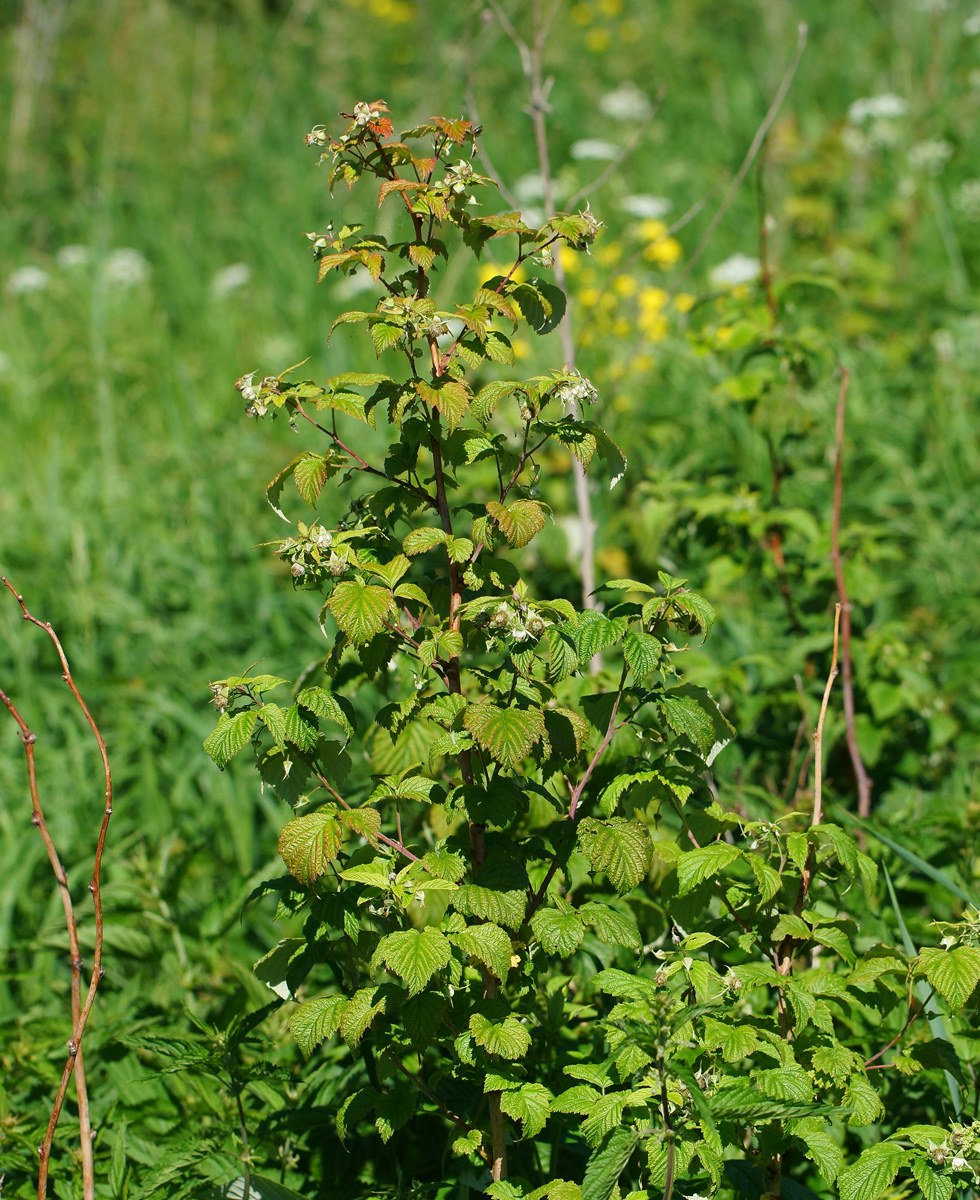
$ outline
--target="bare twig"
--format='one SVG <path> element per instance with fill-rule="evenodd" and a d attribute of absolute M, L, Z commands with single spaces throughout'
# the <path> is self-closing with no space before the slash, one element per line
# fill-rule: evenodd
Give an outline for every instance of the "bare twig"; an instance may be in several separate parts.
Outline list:
<path fill-rule="evenodd" d="M 700 259 L 743 182 L 777 115 L 787 94 L 800 62 L 806 44 L 808 28 L 802 21 L 798 27 L 798 39 L 795 55 L 782 80 L 770 106 L 751 143 L 740 167 L 729 186 L 721 202 L 688 262 L 675 280 L 670 294 L 675 295 Z"/>
<path fill-rule="evenodd" d="M 863 763 L 856 737 L 851 646 L 851 606 L 847 592 L 840 546 L 840 530 L 843 489 L 842 461 L 849 374 L 847 368 L 841 368 L 841 382 L 836 413 L 836 445 L 833 508 L 831 535 L 831 552 L 839 603 L 842 613 L 842 684 L 847 746 L 855 775 L 858 794 L 858 815 L 865 819 L 870 813 L 871 782 Z"/>
<path fill-rule="evenodd" d="M 838 603 L 835 607 L 834 637 L 831 665 L 825 687 L 814 737 L 814 799 L 811 825 L 815 827 L 822 821 L 823 745 L 823 729 L 831 691 L 838 672 L 838 652 L 842 605 Z"/>
<path fill-rule="evenodd" d="M 868 1068 L 899 1042 L 905 1033 L 924 1010 L 935 993 L 934 987 L 925 999 L 916 1007 L 912 1008 L 906 1021 L 899 1033 L 883 1048 L 865 1061 L 865 1068 Z"/>
<path fill-rule="evenodd" d="M 498 0 L 489 0 L 490 7 L 501 26 L 516 48 L 520 58 L 529 94 L 528 112 L 532 120 L 543 192 L 542 200 L 546 216 L 551 219 L 556 213 L 553 179 L 550 164 L 547 126 L 548 100 L 554 81 L 543 77 L 543 56 L 545 41 L 557 7 L 553 5 L 547 17 L 542 21 L 540 0 L 531 0 L 533 40 L 529 44 L 520 36 Z M 574 455 L 572 462 L 575 499 L 582 542 L 580 554 L 580 571 L 583 607 L 595 609 L 594 527 L 590 494 L 584 468 Z M 566 276 L 560 255 L 555 255 L 555 276 L 557 285 L 567 296 L 566 311 L 559 328 L 566 368 L 575 369 L 576 359 L 573 323 L 573 305 L 568 293 Z M 571 414 L 576 420 L 580 416 L 577 405 L 570 405 Z"/>
<path fill-rule="evenodd" d="M 667 93 L 666 84 L 659 89 L 653 105 L 628 142 L 619 153 L 596 178 L 576 191 L 567 201 L 567 205 L 570 210 L 594 192 L 598 190 L 616 174 L 640 143 L 660 108 Z"/>
<path fill-rule="evenodd" d="M 82 1040 L 98 986 L 104 974 L 103 961 L 104 929 L 101 893 L 101 868 L 108 826 L 112 811 L 112 781 L 106 746 L 96 723 L 74 682 L 62 644 L 50 623 L 40 621 L 29 612 L 23 599 L 5 577 L 0 581 L 18 601 L 24 619 L 42 629 L 52 639 L 62 666 L 62 678 L 72 693 L 95 737 L 102 760 L 105 784 L 104 809 L 95 852 L 92 880 L 88 888 L 92 894 L 95 914 L 95 939 L 91 977 L 83 1000 L 82 995 L 82 961 L 74 912 L 66 872 L 59 858 L 44 817 L 38 789 L 35 758 L 36 737 L 8 697 L 0 691 L 0 699 L 14 718 L 26 753 L 32 809 L 32 822 L 39 830 L 61 894 L 71 954 L 71 1003 L 72 1033 L 68 1043 L 69 1052 L 44 1138 L 39 1148 L 38 1199 L 45 1200 L 52 1143 L 73 1073 L 78 1101 L 84 1200 L 94 1200 L 95 1193 L 91 1127 L 82 1046 Z"/>

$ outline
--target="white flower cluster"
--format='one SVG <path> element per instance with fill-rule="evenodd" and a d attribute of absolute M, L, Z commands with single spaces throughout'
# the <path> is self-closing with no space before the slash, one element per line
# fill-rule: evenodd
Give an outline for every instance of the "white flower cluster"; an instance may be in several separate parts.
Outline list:
<path fill-rule="evenodd" d="M 875 149 L 896 145 L 900 132 L 896 121 L 907 113 L 908 105 L 906 100 L 892 93 L 884 93 L 876 96 L 862 98 L 853 102 L 848 108 L 848 124 L 842 132 L 842 140 L 847 150 L 856 157 L 865 157 Z"/>
<path fill-rule="evenodd" d="M 885 93 L 876 96 L 858 99 L 849 106 L 848 113 L 848 119 L 852 125 L 860 125 L 870 120 L 885 119 L 895 119 L 902 116 L 907 112 L 908 106 L 907 101 L 893 93 Z"/>
<path fill-rule="evenodd" d="M 372 111 L 369 105 L 365 102 L 357 102 L 354 107 L 354 120 L 355 124 L 362 128 L 369 124 L 372 118 Z"/>
<path fill-rule="evenodd" d="M 962 183 L 953 198 L 953 206 L 963 214 L 969 221 L 980 221 L 980 179 L 972 179 Z"/>
<path fill-rule="evenodd" d="M 620 207 L 629 214 L 641 219 L 659 220 L 668 214 L 673 206 L 671 201 L 667 198 L 644 194 L 633 194 L 623 198 L 620 203 Z"/>
<path fill-rule="evenodd" d="M 600 98 L 599 105 L 600 113 L 612 120 L 627 123 L 640 122 L 649 116 L 651 107 L 647 95 L 632 83 L 628 81 Z"/>
<path fill-rule="evenodd" d="M 563 407 L 567 408 L 574 404 L 579 406 L 590 405 L 598 399 L 598 390 L 589 379 L 575 371 L 576 379 L 563 382 L 556 390 L 556 395 Z"/>
<path fill-rule="evenodd" d="M 150 264 L 141 252 L 133 248 L 123 247 L 112 252 L 106 260 L 103 270 L 106 281 L 111 285 L 125 289 L 137 286 L 147 281 L 150 274 Z"/>
<path fill-rule="evenodd" d="M 37 266 L 27 265 L 17 269 L 8 276 L 6 283 L 6 289 L 10 295 L 16 296 L 34 294 L 43 291 L 47 288 L 50 278 L 48 272 Z"/>
<path fill-rule="evenodd" d="M 251 270 L 247 263 L 240 262 L 229 265 L 215 274 L 211 282 L 211 294 L 217 299 L 222 299 L 247 284 L 251 278 Z"/>
<path fill-rule="evenodd" d="M 468 161 L 460 159 L 456 164 L 448 166 L 445 180 L 454 194 L 462 194 L 470 185 L 474 175 L 473 167 Z"/>
<path fill-rule="evenodd" d="M 919 143 L 911 147 L 908 153 L 908 161 L 912 169 L 926 175 L 935 177 L 940 175 L 953 152 L 953 148 L 948 141 L 938 138 L 932 138 Z"/>
<path fill-rule="evenodd" d="M 716 286 L 728 286 L 732 287 L 747 283 L 757 278 L 761 272 L 761 265 L 760 260 L 741 253 L 736 253 L 714 267 L 709 273 L 710 280 Z"/>
<path fill-rule="evenodd" d="M 601 160 L 613 160 L 617 158 L 620 152 L 619 147 L 610 142 L 599 139 L 585 139 L 575 142 L 571 147 L 571 156 L 578 160 L 588 159 Z"/>
<path fill-rule="evenodd" d="M 524 617 L 509 604 L 502 602 L 487 620 L 489 632 L 499 636 L 507 633 L 515 642 L 521 642 L 530 638 L 537 640 L 544 634 L 548 624 L 538 613 L 528 613 Z"/>

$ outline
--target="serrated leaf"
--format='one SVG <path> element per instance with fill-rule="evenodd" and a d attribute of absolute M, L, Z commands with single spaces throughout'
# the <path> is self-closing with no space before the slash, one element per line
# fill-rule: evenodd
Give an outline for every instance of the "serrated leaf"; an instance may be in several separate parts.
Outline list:
<path fill-rule="evenodd" d="M 309 451 L 301 455 L 294 468 L 293 477 L 299 495 L 310 508 L 315 509 L 320 494 L 329 474 L 327 460 L 322 456 Z"/>
<path fill-rule="evenodd" d="M 876 1091 L 864 1074 L 854 1074 L 843 1097 L 841 1108 L 848 1110 L 847 1125 L 857 1128 L 873 1124 L 883 1113 L 883 1105 Z"/>
<path fill-rule="evenodd" d="M 508 769 L 514 770 L 520 765 L 540 739 L 544 731 L 544 719 L 540 710 L 532 709 L 502 708 L 486 702 L 469 706 L 464 713 L 464 725 L 477 741 L 495 760 Z"/>
<path fill-rule="evenodd" d="M 266 727 L 272 736 L 277 748 L 282 751 L 285 746 L 287 731 L 286 712 L 274 703 L 267 702 L 257 711 L 257 717 Z"/>
<path fill-rule="evenodd" d="M 669 726 L 678 734 L 687 737 L 704 757 L 709 754 L 715 742 L 715 727 L 711 717 L 694 697 L 689 695 L 679 695 L 668 692 L 659 698 L 659 706 Z"/>
<path fill-rule="evenodd" d="M 646 826 L 617 817 L 603 821 L 587 818 L 580 822 L 578 833 L 579 845 L 591 862 L 593 870 L 604 872 L 618 892 L 623 893 L 635 887 L 649 872 L 652 856 L 652 846 Z"/>
<path fill-rule="evenodd" d="M 316 748 L 319 738 L 319 731 L 315 722 L 302 712 L 298 705 L 293 705 L 284 712 L 284 738 L 285 742 L 295 746 L 305 753 L 312 753 Z"/>
<path fill-rule="evenodd" d="M 466 954 L 478 960 L 501 982 L 505 982 L 511 966 L 512 948 L 510 936 L 498 925 L 486 921 L 481 924 L 468 926 L 465 930 L 447 935 L 450 941 Z"/>
<path fill-rule="evenodd" d="M 309 1058 L 315 1048 L 339 1030 L 342 1013 L 347 1004 L 347 998 L 343 996 L 330 996 L 315 999 L 301 1004 L 290 1014 L 288 1023 L 292 1035 L 305 1058 Z"/>
<path fill-rule="evenodd" d="M 363 806 L 359 808 L 341 811 L 339 815 L 342 824 L 353 833 L 366 839 L 368 843 L 377 848 L 381 824 L 381 816 L 374 808 Z"/>
<path fill-rule="evenodd" d="M 385 621 L 393 613 L 394 601 L 391 591 L 383 587 L 365 584 L 359 581 L 342 581 L 334 589 L 326 604 L 341 630 L 353 644 L 367 643 L 384 628 Z"/>
<path fill-rule="evenodd" d="M 223 769 L 251 740 L 257 717 L 257 713 L 253 708 L 229 717 L 227 713 L 221 713 L 215 728 L 204 741 L 203 748 L 218 767 Z"/>
<path fill-rule="evenodd" d="M 550 1111 L 551 1094 L 546 1087 L 537 1083 L 527 1083 L 515 1090 L 507 1090 L 501 1094 L 501 1110 L 513 1119 L 521 1121 L 523 1138 L 533 1138 L 545 1127 Z"/>
<path fill-rule="evenodd" d="M 545 525 L 545 515 L 541 504 L 532 500 L 519 500 L 507 505 L 494 501 L 487 502 L 486 507 L 488 514 L 496 521 L 508 542 L 513 547 L 519 548 L 528 544 Z"/>
<path fill-rule="evenodd" d="M 582 1186 L 582 1200 L 609 1200 L 637 1144 L 637 1134 L 631 1129 L 620 1126 L 609 1132 L 588 1160 Z"/>
<path fill-rule="evenodd" d="M 328 865 L 340 851 L 343 829 L 333 806 L 327 806 L 315 812 L 296 818 L 286 823 L 281 832 L 278 841 L 278 851 L 290 873 L 304 886 L 311 886 L 325 871 Z"/>
<path fill-rule="evenodd" d="M 426 526 L 422 526 L 410 531 L 403 540 L 403 548 L 406 555 L 412 557 L 430 550 L 447 542 L 448 536 L 443 530 Z"/>
<path fill-rule="evenodd" d="M 954 1180 L 947 1175 L 939 1174 L 927 1159 L 920 1157 L 913 1157 L 911 1163 L 912 1173 L 921 1190 L 924 1200 L 951 1200 L 954 1188 Z M 936 1144 L 942 1144 L 944 1138 Z"/>
<path fill-rule="evenodd" d="M 547 631 L 547 639 L 549 650 L 549 679 L 553 682 L 559 682 L 570 676 L 578 669 L 579 663 L 578 652 L 575 641 L 571 635 L 559 629 L 552 628 Z"/>
<path fill-rule="evenodd" d="M 918 959 L 918 970 L 925 974 L 929 982 L 954 1010 L 966 1004 L 980 980 L 980 950 L 970 946 L 960 945 L 951 949 L 935 948 L 925 948 L 921 950 Z"/>
<path fill-rule="evenodd" d="M 742 856 L 742 852 L 736 847 L 724 842 L 717 842 L 681 854 L 677 861 L 678 895 L 685 895 L 701 882 L 716 875 L 734 861 Z"/>
<path fill-rule="evenodd" d="M 473 416 L 484 426 L 488 424 L 501 400 L 521 389 L 523 384 L 517 382 L 497 380 L 484 385 L 472 400 L 470 407 Z"/>
<path fill-rule="evenodd" d="M 636 682 L 640 682 L 656 668 L 662 655 L 662 645 L 658 638 L 644 632 L 632 631 L 625 638 L 623 642 L 624 656 Z"/>
<path fill-rule="evenodd" d="M 563 911 L 551 908 L 539 908 L 532 918 L 531 926 L 535 936 L 548 954 L 558 954 L 565 958 L 574 952 L 582 943 L 585 931 L 581 917 L 575 911 Z"/>
<path fill-rule="evenodd" d="M 466 1156 L 477 1152 L 482 1145 L 483 1135 L 480 1130 L 474 1129 L 455 1138 L 451 1147 L 451 1153 L 456 1156 Z"/>
<path fill-rule="evenodd" d="M 378 989 L 371 987 L 358 990 L 345 1007 L 340 1022 L 340 1032 L 343 1039 L 349 1046 L 355 1047 L 378 1014 L 384 1012 L 386 1007 L 386 998 L 382 997 L 379 1001 L 375 1002 L 374 998 Z"/>
<path fill-rule="evenodd" d="M 761 903 L 768 904 L 781 889 L 781 878 L 778 872 L 763 861 L 758 853 L 749 853 L 747 858 L 759 888 Z"/>
<path fill-rule="evenodd" d="M 408 985 L 410 996 L 414 996 L 423 990 L 434 974 L 448 964 L 451 954 L 450 943 L 444 935 L 433 927 L 420 930 L 411 930 L 393 933 L 382 939 L 375 954 L 375 959 L 387 965 L 388 969 Z"/>
<path fill-rule="evenodd" d="M 444 376 L 434 383 L 423 380 L 415 380 L 415 388 L 424 403 L 436 409 L 441 415 L 450 433 L 459 426 L 469 410 L 471 394 L 465 384 L 448 376 Z"/>
<path fill-rule="evenodd" d="M 606 944 L 619 945 L 631 949 L 640 949 L 642 942 L 639 931 L 634 920 L 629 916 L 601 902 L 591 901 L 581 906 L 580 913 L 583 920 L 593 928 L 598 939 Z"/>
<path fill-rule="evenodd" d="M 297 697 L 297 704 L 341 727 L 349 739 L 354 734 L 353 711 L 348 701 L 319 686 L 314 686 L 301 690 Z"/>
<path fill-rule="evenodd" d="M 516 1060 L 524 1057 L 531 1048 L 531 1039 L 527 1030 L 514 1014 L 508 1014 L 502 1018 L 494 1020 L 481 1013 L 474 1013 L 469 1020 L 469 1029 L 476 1044 L 490 1053 L 505 1059 Z"/>
<path fill-rule="evenodd" d="M 731 1063 L 737 1062 L 755 1052 L 759 1045 L 759 1039 L 754 1028 L 744 1025 L 730 1025 L 706 1016 L 703 1020 L 702 1043 L 707 1050 L 720 1050 L 725 1061 Z"/>
<path fill-rule="evenodd" d="M 889 1189 L 900 1169 L 908 1160 L 908 1152 L 894 1143 L 882 1142 L 864 1151 L 854 1163 L 839 1174 L 838 1183 L 840 1200 L 876 1200 Z"/>

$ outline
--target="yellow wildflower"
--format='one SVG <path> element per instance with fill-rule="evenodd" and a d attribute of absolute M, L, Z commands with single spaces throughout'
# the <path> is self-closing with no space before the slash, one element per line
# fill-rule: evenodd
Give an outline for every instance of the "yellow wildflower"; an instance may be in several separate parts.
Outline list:
<path fill-rule="evenodd" d="M 633 368 L 638 372 L 642 372 L 650 370 L 653 366 L 655 361 L 650 355 L 637 355 L 633 360 Z"/>
<path fill-rule="evenodd" d="M 571 18 L 574 23 L 581 25 L 587 25 L 593 20 L 593 12 L 590 5 L 585 3 L 575 4 L 571 10 Z"/>
<path fill-rule="evenodd" d="M 599 293 L 597 289 L 593 287 L 589 287 L 581 290 L 578 294 L 578 299 L 583 306 L 589 308 L 593 307 L 597 302 L 599 298 Z"/>
<path fill-rule="evenodd" d="M 666 268 L 673 266 L 682 256 L 683 251 L 680 243 L 674 238 L 668 237 L 651 243 L 644 251 L 644 258 Z"/>
<path fill-rule="evenodd" d="M 642 312 L 639 317 L 637 323 L 640 329 L 650 341 L 659 342 L 666 338 L 668 331 L 668 322 L 666 317 L 658 313 Z"/>
<path fill-rule="evenodd" d="M 717 327 L 715 334 L 717 341 L 724 346 L 730 340 L 733 331 L 731 326 L 724 325 Z"/>
<path fill-rule="evenodd" d="M 613 282 L 613 287 L 620 296 L 628 297 L 636 293 L 637 287 L 636 279 L 632 275 L 622 274 L 616 277 Z"/>
<path fill-rule="evenodd" d="M 630 572 L 630 562 L 626 553 L 620 546 L 610 546 L 601 549 L 596 555 L 596 560 L 599 566 L 612 578 L 619 578 L 628 577 Z M 613 404 L 618 407 L 618 402 L 623 397 L 617 397 Z"/>
<path fill-rule="evenodd" d="M 569 247 L 566 243 L 562 243 L 558 252 L 561 264 L 567 274 L 574 274 L 580 269 L 580 254 Z"/>
<path fill-rule="evenodd" d="M 515 357 L 519 361 L 524 360 L 531 356 L 532 350 L 528 341 L 523 338 L 515 338 L 512 342 L 512 347 Z"/>
<path fill-rule="evenodd" d="M 675 297 L 673 303 L 675 308 L 682 313 L 688 313 L 693 307 L 696 300 L 694 296 L 687 293 L 678 293 Z"/>
<path fill-rule="evenodd" d="M 584 40 L 587 49 L 594 53 L 600 54 L 606 52 L 611 46 L 611 36 L 607 30 L 602 28 L 595 28 L 588 31 Z"/>
<path fill-rule="evenodd" d="M 615 320 L 612 327 L 612 331 L 615 337 L 622 340 L 628 337 L 631 331 L 631 325 L 628 319 L 622 317 Z"/>
<path fill-rule="evenodd" d="M 646 315 L 659 313 L 667 304 L 669 296 L 665 289 L 657 287 L 643 287 L 638 296 L 641 312 Z"/>
<path fill-rule="evenodd" d="M 622 255 L 623 249 L 622 244 L 617 241 L 613 241 L 608 243 L 600 244 L 595 255 L 596 260 L 599 264 L 604 266 L 613 265 L 618 262 Z"/>
<path fill-rule="evenodd" d="M 618 16 L 622 10 L 622 0 L 599 0 L 598 6 L 600 11 L 605 15 L 610 16 Z"/>
<path fill-rule="evenodd" d="M 648 242 L 653 242 L 658 241 L 665 237 L 667 233 L 667 227 L 664 222 L 656 219 L 646 219 L 641 222 L 639 226 L 639 232 L 641 237 Z"/>

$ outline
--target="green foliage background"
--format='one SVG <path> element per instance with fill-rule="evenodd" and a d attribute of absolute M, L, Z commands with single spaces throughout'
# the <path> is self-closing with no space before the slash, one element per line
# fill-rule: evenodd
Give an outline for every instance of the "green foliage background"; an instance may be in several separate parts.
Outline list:
<path fill-rule="evenodd" d="M 89 1038 L 91 1087 L 115 1195 L 135 1196 L 181 1173 L 181 1146 L 214 1135 L 206 1169 L 219 1183 L 235 1171 L 234 1063 L 259 1051 L 210 1052 L 220 1086 L 201 1070 L 160 1076 L 161 1054 L 211 1043 L 195 1021 L 219 1029 L 271 998 L 251 964 L 289 932 L 267 901 L 240 912 L 255 883 L 273 873 L 281 806 L 238 764 L 219 775 L 204 757 L 209 675 L 263 658 L 263 669 L 294 677 L 317 655 L 315 597 L 289 593 L 279 568 L 251 546 L 279 532 L 260 487 L 294 451 L 287 423 L 260 432 L 244 420 L 229 381 L 256 366 L 276 370 L 311 353 L 314 378 L 364 366 L 340 337 L 326 354 L 326 329 L 345 303 L 332 282 L 315 289 L 301 231 L 354 214 L 342 196 L 332 205 L 300 142 L 305 131 L 358 99 L 382 96 L 409 120 L 464 109 L 470 7 L 411 1 L 46 4 L 2 4 L 4 219 L 0 226 L 0 564 L 39 616 L 54 623 L 110 745 L 118 792 L 106 878 L 108 972 Z M 552 162 L 571 192 L 604 166 L 570 153 L 586 137 L 625 143 L 633 130 L 602 116 L 597 100 L 627 80 L 667 96 L 640 147 L 592 203 L 620 252 L 571 277 L 584 371 L 600 386 L 603 417 L 630 452 L 630 472 L 617 491 L 596 495 L 600 577 L 654 578 L 658 567 L 687 578 L 720 612 L 715 634 L 688 662 L 687 677 L 710 687 L 741 734 L 718 761 L 721 783 L 753 815 L 777 814 L 794 796 L 791 750 L 802 715 L 812 722 L 826 667 L 833 583 L 828 554 L 836 362 L 851 368 L 843 537 L 855 613 L 858 731 L 873 777 L 876 821 L 969 890 L 976 888 L 980 528 L 980 458 L 976 416 L 980 323 L 975 301 L 980 233 L 963 189 L 977 171 L 980 40 L 963 32 L 973 4 L 614 3 L 569 4 L 547 46 L 554 78 Z M 0 1156 L 12 1195 L 24 1193 L 66 1038 L 68 978 L 57 897 L 28 817 L 21 750 L 10 722 L 0 726 Z M 41 782 L 53 832 L 82 891 L 99 808 L 99 766 L 39 633 L 22 625 L 12 602 L 0 605 L 0 681 L 39 731 Z M 766 338 L 769 317 L 758 289 L 715 289 L 707 269 L 734 253 L 758 254 L 758 199 L 751 175 L 681 292 L 700 301 L 684 313 L 651 293 L 673 288 L 782 77 L 801 19 L 810 22 L 809 47 L 768 145 L 765 178 L 775 290 L 800 368 L 788 376 L 744 352 Z M 342 1150 L 331 1129 L 310 1143 L 269 1116 L 294 1104 L 300 1065 L 278 1014 L 258 1034 L 284 1077 L 252 1082 L 247 1096 L 263 1161 L 297 1185 L 295 1153 L 324 1196 L 355 1194 L 373 1171 L 389 1187 L 412 1172 L 377 1144 Z M 517 61 L 505 39 L 484 29 L 474 51 L 474 86 L 492 160 L 510 182 L 536 167 Z M 670 267 L 642 253 L 649 239 L 621 202 L 636 192 L 668 197 L 678 217 L 715 187 L 705 211 L 677 234 L 683 255 Z M 958 899 L 877 845 L 894 878 L 915 944 L 935 942 L 927 921 L 959 915 Z M 534 543 L 542 578 L 574 598 L 577 585 L 566 525 L 560 520 Z M 847 106 L 887 92 L 909 103 L 872 146 L 856 147 Z M 853 808 L 853 787 L 839 718 L 831 718 L 829 787 Z M 103 268 L 120 248 L 135 248 L 149 265 L 145 277 L 123 288 Z M 222 297 L 211 283 L 221 269 L 246 262 L 252 278 Z M 560 515 L 572 512 L 559 461 L 545 498 Z M 935 174 L 913 149 L 937 138 L 952 151 Z M 10 278 L 27 265 L 48 273 L 44 290 L 19 292 Z M 341 1072 L 326 1055 L 317 1102 L 328 1107 Z M 883 891 L 870 916 L 897 942 L 894 914 Z M 89 262 L 69 267 L 59 249 L 86 245 Z M 786 557 L 782 579 L 770 546 L 776 529 Z M 72 1195 L 63 1158 L 56 1194 Z M 372 717 L 379 698 L 362 695 L 362 715 Z"/>

